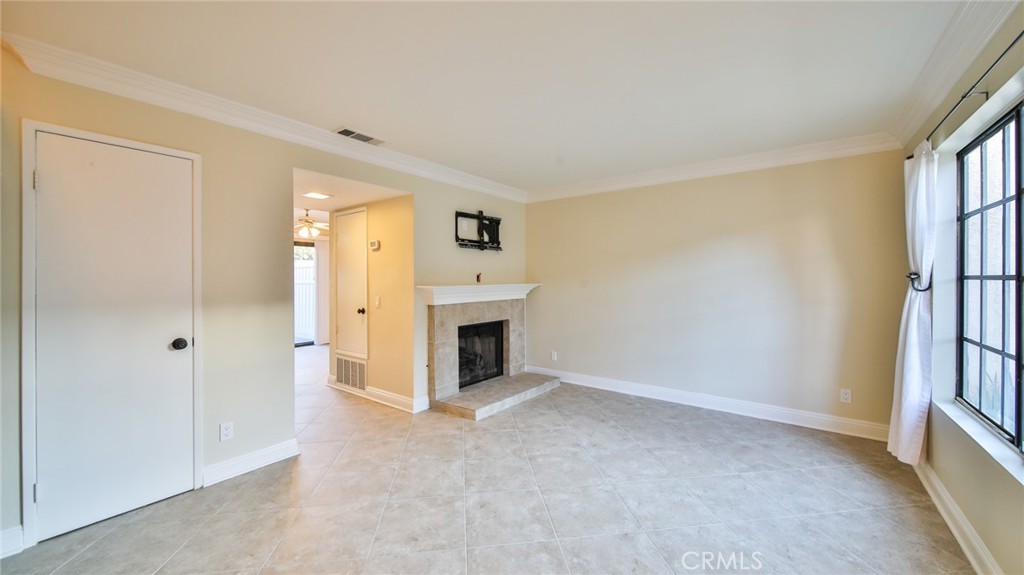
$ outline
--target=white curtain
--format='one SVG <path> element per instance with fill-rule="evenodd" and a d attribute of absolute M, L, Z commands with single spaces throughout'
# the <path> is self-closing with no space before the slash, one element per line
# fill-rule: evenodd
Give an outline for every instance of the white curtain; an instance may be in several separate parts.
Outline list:
<path fill-rule="evenodd" d="M 888 450 L 904 463 L 917 464 L 924 453 L 924 441 L 932 384 L 932 334 L 931 330 L 932 316 L 931 280 L 934 254 L 936 218 L 935 213 L 936 157 L 928 141 L 924 141 L 915 150 L 913 157 L 905 162 L 906 210 L 906 225 L 908 254 L 911 273 L 918 277 L 911 280 L 904 303 L 897 353 L 893 404 L 889 431 Z"/>

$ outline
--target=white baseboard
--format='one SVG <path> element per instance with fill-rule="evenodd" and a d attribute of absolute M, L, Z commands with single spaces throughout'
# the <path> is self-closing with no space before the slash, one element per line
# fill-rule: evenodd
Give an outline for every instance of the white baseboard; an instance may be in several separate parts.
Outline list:
<path fill-rule="evenodd" d="M 5 558 L 18 553 L 22 551 L 24 547 L 23 529 L 21 525 L 9 528 L 0 531 L 0 558 Z"/>
<path fill-rule="evenodd" d="M 209 486 L 294 456 L 299 455 L 298 440 L 293 439 L 215 464 L 203 468 L 203 486 Z"/>
<path fill-rule="evenodd" d="M 413 399 L 413 413 L 419 413 L 428 410 L 430 407 L 429 397 L 421 396 Z"/>
<path fill-rule="evenodd" d="M 417 413 L 429 408 L 429 400 L 426 398 L 418 398 L 414 399 L 377 388 L 367 386 L 365 390 L 354 388 L 344 385 L 337 384 L 336 376 L 329 376 L 327 385 L 335 389 L 343 391 L 410 413 Z"/>
<path fill-rule="evenodd" d="M 567 383 L 704 408 L 853 436 L 882 441 L 888 440 L 888 425 L 789 408 L 657 386 L 531 366 L 527 366 L 527 371 L 557 377 Z"/>
<path fill-rule="evenodd" d="M 913 467 L 947 525 L 960 545 L 975 571 L 981 574 L 992 575 L 1004 573 L 979 535 L 963 513 L 932 468 L 926 461 Z"/>

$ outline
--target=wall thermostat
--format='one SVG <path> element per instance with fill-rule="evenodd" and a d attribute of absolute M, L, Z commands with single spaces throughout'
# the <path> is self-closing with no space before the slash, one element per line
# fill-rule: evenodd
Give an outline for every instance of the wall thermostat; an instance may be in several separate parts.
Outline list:
<path fill-rule="evenodd" d="M 369 242 L 369 246 L 372 251 L 379 251 L 380 249 L 380 241 L 378 240 L 373 240 Z"/>

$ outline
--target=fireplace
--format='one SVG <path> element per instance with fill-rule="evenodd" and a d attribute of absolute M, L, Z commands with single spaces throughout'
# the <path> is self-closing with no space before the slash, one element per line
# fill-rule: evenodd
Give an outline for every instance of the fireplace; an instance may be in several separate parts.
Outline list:
<path fill-rule="evenodd" d="M 518 377 L 525 372 L 525 295 L 538 284 L 457 285 L 455 286 L 418 286 L 418 290 L 427 306 L 427 365 L 427 389 L 430 406 L 444 409 L 446 399 L 453 398 L 498 386 L 504 381 Z M 501 352 L 500 361 L 493 361 L 500 370 L 495 369 L 495 377 L 468 387 L 460 387 L 460 347 L 476 352 L 473 347 L 460 346 L 459 326 L 470 326 L 498 321 L 502 328 L 500 342 L 493 347 Z"/>
<path fill-rule="evenodd" d="M 504 321 L 500 321 L 458 326 L 459 389 L 503 375 L 504 359 Z"/>

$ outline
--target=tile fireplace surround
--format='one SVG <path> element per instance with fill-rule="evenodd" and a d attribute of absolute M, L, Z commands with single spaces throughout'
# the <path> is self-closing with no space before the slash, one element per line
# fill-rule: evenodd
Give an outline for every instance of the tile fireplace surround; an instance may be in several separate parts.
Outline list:
<path fill-rule="evenodd" d="M 499 285 L 418 286 L 428 306 L 428 390 L 431 407 L 472 419 L 479 419 L 557 386 L 557 379 L 552 386 L 549 378 L 525 373 L 525 299 L 528 293 L 540 284 L 503 284 Z M 485 381 L 465 388 L 460 392 L 459 377 L 458 326 L 499 321 L 503 323 L 503 375 L 499 378 Z M 471 414 L 459 408 L 470 406 Z"/>

